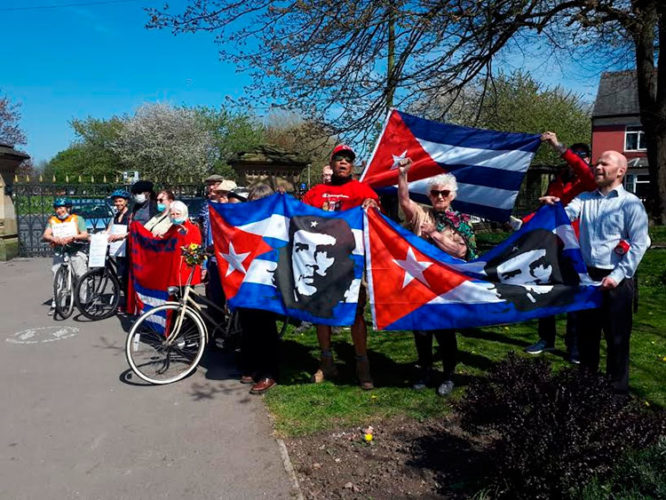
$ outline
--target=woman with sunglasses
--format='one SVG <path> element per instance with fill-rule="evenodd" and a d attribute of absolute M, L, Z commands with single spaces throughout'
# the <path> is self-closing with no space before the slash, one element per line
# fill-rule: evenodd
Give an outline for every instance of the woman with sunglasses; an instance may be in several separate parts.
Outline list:
<path fill-rule="evenodd" d="M 476 257 L 476 242 L 469 216 L 451 209 L 451 202 L 456 198 L 457 186 L 456 177 L 449 173 L 436 176 L 430 179 L 427 192 L 432 207 L 424 208 L 409 198 L 408 173 L 412 163 L 410 157 L 400 161 L 398 183 L 398 198 L 406 219 L 408 228 L 417 235 L 425 239 L 450 255 L 467 261 Z M 414 335 L 418 358 L 418 365 L 417 379 L 413 385 L 413 389 L 423 389 L 433 382 L 433 368 L 432 340 L 434 334 L 439 345 L 443 366 L 443 379 L 437 390 L 437 395 L 444 396 L 450 394 L 454 386 L 452 378 L 455 369 L 457 354 L 457 343 L 455 330 L 439 330 L 427 331 L 415 330 Z"/>

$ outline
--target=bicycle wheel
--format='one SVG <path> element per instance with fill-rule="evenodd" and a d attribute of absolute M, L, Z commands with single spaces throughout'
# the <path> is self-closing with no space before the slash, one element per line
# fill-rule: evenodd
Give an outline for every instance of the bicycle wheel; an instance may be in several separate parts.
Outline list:
<path fill-rule="evenodd" d="M 174 329 L 183 306 L 178 303 L 169 303 L 152 309 L 141 315 L 131 329 L 126 339 L 126 357 L 131 368 L 141 379 L 154 384 L 168 384 L 182 379 L 192 372 L 197 366 L 203 354 L 206 340 L 206 331 L 202 318 L 188 307 L 185 308 L 182 324 L 173 338 L 166 339 L 174 334 Z"/>
<path fill-rule="evenodd" d="M 67 319 L 72 313 L 74 305 L 72 275 L 68 265 L 64 264 L 58 268 L 55 275 L 53 284 L 54 288 L 55 312 L 63 319 Z"/>
<path fill-rule="evenodd" d="M 107 268 L 96 268 L 87 272 L 81 277 L 77 283 L 74 296 L 76 305 L 82 315 L 92 320 L 101 320 L 110 317 L 116 313 L 120 300 L 120 284 L 114 272 Z"/>

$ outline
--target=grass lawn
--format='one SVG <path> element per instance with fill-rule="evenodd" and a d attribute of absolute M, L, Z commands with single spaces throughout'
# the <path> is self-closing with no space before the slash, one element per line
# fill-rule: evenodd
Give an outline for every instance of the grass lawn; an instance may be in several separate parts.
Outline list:
<path fill-rule="evenodd" d="M 369 330 L 369 356 L 376 390 L 364 392 L 357 386 L 353 348 L 348 328 L 333 336 L 333 348 L 340 375 L 336 381 L 314 385 L 309 382 L 309 376 L 317 369 L 319 353 L 314 327 L 302 333 L 289 330 L 283 340 L 280 384 L 266 395 L 265 399 L 274 417 L 277 431 L 286 436 L 304 435 L 339 426 L 365 425 L 377 422 L 386 417 L 402 415 L 422 419 L 443 415 L 450 411 L 449 400 L 437 396 L 433 389 L 417 391 L 411 389 L 412 371 L 416 356 L 412 332 L 376 332 Z M 648 251 L 639 268 L 639 310 L 635 316 L 631 344 L 630 384 L 632 392 L 648 405 L 666 407 L 666 248 L 657 248 Z M 537 320 L 523 323 L 467 330 L 458 334 L 459 356 L 453 398 L 460 397 L 469 381 L 484 374 L 490 365 L 505 358 L 509 351 L 523 352 L 523 348 L 537 340 Z M 563 335 L 565 323 L 564 316 L 558 321 L 557 351 L 545 354 L 556 370 L 567 365 Z M 653 244 L 666 247 L 666 227 L 658 227 L 650 231 Z M 481 245 L 496 244 L 504 235 L 480 235 L 478 239 Z M 602 350 L 601 368 L 605 367 Z"/>

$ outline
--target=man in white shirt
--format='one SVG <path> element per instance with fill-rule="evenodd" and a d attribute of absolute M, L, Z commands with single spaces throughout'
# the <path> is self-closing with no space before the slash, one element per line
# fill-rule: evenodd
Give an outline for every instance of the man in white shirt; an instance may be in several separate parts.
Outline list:
<path fill-rule="evenodd" d="M 599 363 L 600 334 L 603 329 L 607 344 L 607 360 L 606 371 L 617 393 L 628 393 L 629 345 L 632 323 L 632 306 L 634 291 L 634 274 L 645 252 L 650 245 L 647 214 L 640 200 L 621 185 L 627 170 L 627 159 L 617 151 L 607 151 L 601 154 L 594 167 L 594 173 L 597 190 L 583 193 L 571 201 L 564 209 L 571 220 L 580 219 L 580 248 L 591 277 L 600 282 L 604 300 L 600 308 L 580 311 L 579 322 L 580 337 L 579 342 L 581 366 L 597 371 Z M 540 198 L 542 202 L 551 204 L 560 200 L 555 197 L 547 196 Z"/>

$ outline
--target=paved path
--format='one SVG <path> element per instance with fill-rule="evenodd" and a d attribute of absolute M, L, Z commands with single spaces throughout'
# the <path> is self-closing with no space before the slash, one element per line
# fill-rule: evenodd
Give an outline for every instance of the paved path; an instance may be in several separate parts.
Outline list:
<path fill-rule="evenodd" d="M 167 386 L 145 386 L 135 377 L 128 379 L 128 368 L 123 351 L 125 334 L 118 317 L 95 323 L 73 319 L 57 322 L 47 315 L 51 284 L 50 259 L 16 259 L 0 266 L 0 499 L 129 499 L 290 498 L 294 495 L 262 399 L 248 394 L 247 387 L 239 384 L 229 361 L 216 353 L 204 360 L 209 369 L 201 368 L 186 380 Z"/>

